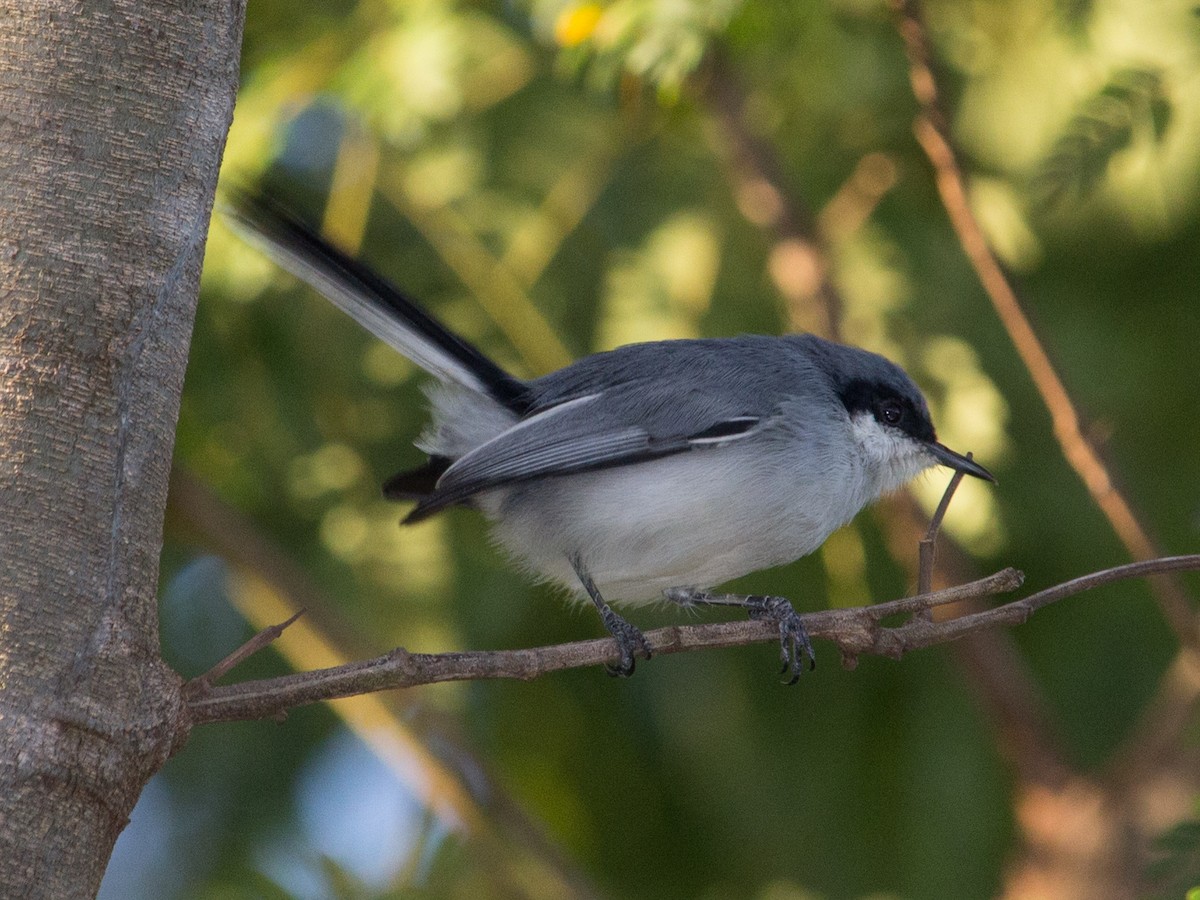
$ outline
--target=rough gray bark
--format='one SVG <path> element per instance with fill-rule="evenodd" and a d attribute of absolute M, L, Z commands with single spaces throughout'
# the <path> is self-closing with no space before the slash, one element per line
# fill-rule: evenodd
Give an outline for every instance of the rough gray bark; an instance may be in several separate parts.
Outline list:
<path fill-rule="evenodd" d="M 177 678 L 161 661 L 157 636 L 156 585 L 169 464 L 209 214 L 237 81 L 244 0 L 3 1 L 0 5 L 0 883 L 4 897 L 94 897 L 111 850 L 144 784 L 186 733 Z"/>

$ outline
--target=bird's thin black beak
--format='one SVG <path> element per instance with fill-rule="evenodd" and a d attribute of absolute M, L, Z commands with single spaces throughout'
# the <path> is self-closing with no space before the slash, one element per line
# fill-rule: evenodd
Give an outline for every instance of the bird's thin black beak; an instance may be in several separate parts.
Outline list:
<path fill-rule="evenodd" d="M 972 460 L 951 450 L 940 443 L 935 441 L 927 444 L 929 451 L 941 464 L 969 475 L 995 483 L 996 479 L 988 470 Z"/>

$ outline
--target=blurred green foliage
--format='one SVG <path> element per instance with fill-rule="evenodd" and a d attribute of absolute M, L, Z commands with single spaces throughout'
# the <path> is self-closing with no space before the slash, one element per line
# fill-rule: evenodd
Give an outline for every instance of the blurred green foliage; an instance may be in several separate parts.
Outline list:
<path fill-rule="evenodd" d="M 1147 868 L 1147 873 L 1155 885 L 1158 896 L 1167 897 L 1186 896 L 1187 900 L 1193 900 L 1193 894 L 1200 894 L 1200 886 L 1197 882 L 1197 873 L 1200 869 L 1200 820 L 1191 819 L 1179 823 L 1161 836 L 1155 845 L 1156 857 Z"/>
<path fill-rule="evenodd" d="M 830 275 L 843 296 L 845 338 L 895 357 L 927 388 L 942 437 L 998 472 L 999 486 L 966 485 L 946 526 L 982 571 L 1015 564 L 1035 589 L 1127 558 L 1059 451 L 1046 414 L 952 234 L 910 126 L 915 112 L 902 45 L 884 5 L 875 0 L 526 2 L 250 0 L 241 95 L 225 161 L 228 181 L 265 179 L 472 341 L 520 374 L 533 375 L 587 352 L 638 339 L 786 330 L 788 261 L 769 226 L 770 202 L 733 178 L 729 134 L 714 106 L 711 78 L 732 78 L 744 96 L 736 120 L 777 156 L 783 197 L 811 211 L 826 230 Z M 439 686 L 391 699 L 400 716 L 471 789 L 486 824 L 464 831 L 413 805 L 422 773 L 402 765 L 337 769 L 346 731 L 329 708 L 297 710 L 286 722 L 204 727 L 152 785 L 119 846 L 106 897 L 552 897 L 572 894 L 643 898 L 985 897 L 998 892 L 1014 836 L 1012 785 L 993 730 L 948 649 L 842 670 L 829 646 L 817 646 L 821 667 L 790 691 L 775 684 L 772 647 L 654 659 L 627 682 L 585 670 L 522 683 Z M 1200 531 L 1200 307 L 1199 21 L 1184 3 L 941 0 L 925 5 L 953 130 L 972 178 L 972 204 L 1121 483 L 1167 552 L 1194 550 Z M 419 373 L 216 223 L 213 227 L 177 442 L 177 461 L 284 548 L 332 602 L 316 612 L 355 653 L 521 647 L 599 635 L 598 623 L 508 567 L 476 515 L 460 510 L 407 530 L 377 490 L 384 477 L 421 459 L 410 443 L 424 422 Z M 1088 769 L 1106 761 L 1143 710 L 1176 647 L 1144 584 L 1127 583 L 1047 609 L 1014 633 L 1073 762 Z M 231 578 L 190 528 L 169 529 L 163 574 L 164 650 L 185 675 L 197 674 L 252 630 L 231 608 Z M 735 589 L 791 595 L 803 609 L 894 598 L 913 586 L 886 548 L 886 518 L 868 512 L 811 559 L 741 580 Z M 886 175 L 875 198 L 850 190 L 865 158 Z M 280 658 L 264 653 L 236 673 L 240 678 L 285 670 Z M 644 627 L 680 620 L 670 609 L 633 614 Z M 930 506 L 945 482 L 932 475 L 917 490 Z M 364 790 L 370 815 L 344 819 Z"/>
<path fill-rule="evenodd" d="M 1095 96 L 1089 98 L 1065 127 L 1034 179 L 1034 190 L 1045 204 L 1061 201 L 1068 190 L 1078 196 L 1090 193 L 1103 179 L 1115 156 L 1132 146 L 1139 134 L 1155 142 L 1163 140 L 1169 124 L 1172 106 L 1165 94 L 1161 73 L 1153 70 L 1131 68 L 1117 71 Z"/>

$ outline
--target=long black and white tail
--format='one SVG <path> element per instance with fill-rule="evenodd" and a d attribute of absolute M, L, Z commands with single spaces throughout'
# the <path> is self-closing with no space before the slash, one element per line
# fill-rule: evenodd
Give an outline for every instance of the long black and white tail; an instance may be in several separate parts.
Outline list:
<path fill-rule="evenodd" d="M 383 277 L 327 242 L 317 231 L 265 193 L 244 190 L 227 194 L 223 210 L 233 225 L 271 256 L 278 264 L 313 287 L 370 332 L 440 380 L 450 382 L 490 398 L 518 415 L 528 409 L 526 385 L 505 371 L 475 347 L 450 331 Z"/>

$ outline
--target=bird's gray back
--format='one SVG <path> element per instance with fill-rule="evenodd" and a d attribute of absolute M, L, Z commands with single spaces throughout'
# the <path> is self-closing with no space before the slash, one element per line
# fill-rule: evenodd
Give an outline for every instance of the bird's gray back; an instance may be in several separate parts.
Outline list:
<path fill-rule="evenodd" d="M 622 394 L 632 408 L 627 410 L 612 404 L 609 414 L 636 421 L 653 431 L 665 434 L 689 434 L 698 423 L 719 421 L 738 416 L 770 416 L 781 398 L 814 395 L 830 398 L 833 390 L 827 374 L 802 345 L 786 337 L 742 336 L 730 338 L 662 341 L 630 345 L 585 357 L 565 368 L 529 383 L 534 409 L 544 409 L 572 399 L 606 391 Z M 678 421 L 681 415 L 690 421 Z"/>

